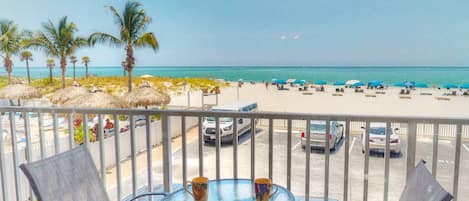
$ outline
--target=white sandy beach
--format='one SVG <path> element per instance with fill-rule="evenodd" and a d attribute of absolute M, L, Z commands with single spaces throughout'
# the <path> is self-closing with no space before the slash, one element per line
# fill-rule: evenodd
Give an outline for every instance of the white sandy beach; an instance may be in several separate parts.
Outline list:
<path fill-rule="evenodd" d="M 469 115 L 469 96 L 443 96 L 444 93 L 449 91 L 445 89 L 440 90 L 431 88 L 413 90 L 410 95 L 411 99 L 401 99 L 399 94 L 400 88 L 393 87 L 383 90 L 386 94 L 376 94 L 376 90 L 371 90 L 365 89 L 364 93 L 355 93 L 353 89 L 346 88 L 342 96 L 333 96 L 336 86 L 326 86 L 326 92 L 316 92 L 311 89 L 307 92 L 313 92 L 313 95 L 304 95 L 296 88 L 291 88 L 287 91 L 281 91 L 277 90 L 276 86 L 269 85 L 267 91 L 264 84 L 260 83 L 255 84 L 245 83 L 239 90 L 239 101 L 257 101 L 259 105 L 259 111 L 266 111 L 312 113 L 342 114 L 363 115 L 378 115 L 421 116 L 444 117 L 465 117 Z M 219 104 L 236 101 L 237 99 L 237 88 L 235 83 L 231 83 L 231 87 L 223 88 L 219 97 Z M 173 96 L 170 105 L 175 106 L 187 106 L 187 95 Z M 201 91 L 191 92 L 191 107 L 201 107 Z M 215 96 L 210 96 L 205 98 L 205 103 L 211 104 L 215 104 Z M 437 100 L 436 97 L 445 97 L 451 100 Z M 377 97 L 366 97 L 365 94 L 375 94 Z M 420 95 L 421 92 L 428 93 L 432 93 L 432 95 Z"/>

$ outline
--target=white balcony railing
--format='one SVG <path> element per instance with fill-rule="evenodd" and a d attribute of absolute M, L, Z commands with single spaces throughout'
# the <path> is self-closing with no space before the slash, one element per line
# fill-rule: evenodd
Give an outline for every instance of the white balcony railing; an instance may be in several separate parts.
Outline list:
<path fill-rule="evenodd" d="M 459 187 L 460 176 L 462 142 L 468 135 L 469 117 L 454 118 L 411 116 L 366 116 L 262 112 L 243 113 L 235 112 L 216 112 L 197 110 L 91 109 L 12 107 L 0 107 L 0 129 L 4 132 L 0 140 L 1 193 L 3 200 L 26 200 L 33 196 L 24 176 L 19 170 L 19 164 L 47 157 L 76 146 L 74 135 L 77 131 L 73 127 L 74 118 L 77 114 L 83 117 L 84 146 L 88 147 L 100 172 L 103 182 L 116 200 L 121 200 L 130 193 L 134 195 L 140 190 L 153 191 L 160 185 L 164 191 L 171 192 L 174 183 L 185 184 L 189 177 L 203 175 L 215 180 L 228 177 L 237 178 L 247 174 L 250 179 L 265 175 L 295 193 L 306 197 L 319 196 L 327 200 L 331 197 L 342 200 L 356 200 L 350 196 L 360 195 L 358 200 L 394 199 L 402 190 L 403 186 L 390 188 L 390 128 L 401 127 L 399 134 L 403 140 L 402 154 L 405 159 L 401 177 L 405 179 L 418 160 L 417 149 L 417 138 L 425 137 L 431 140 L 431 155 L 428 159 L 433 175 L 437 176 L 439 157 L 439 141 L 446 139 L 454 140 L 454 149 L 449 153 L 453 163 L 453 172 L 450 178 L 452 192 L 456 201 L 462 191 Z M 330 120 L 343 122 L 344 133 L 343 146 L 339 148 L 343 153 L 343 164 L 338 167 L 331 168 L 331 155 L 335 154 L 330 151 L 328 135 L 324 135 L 324 153 L 293 152 L 294 147 L 293 142 L 298 139 L 298 131 L 305 130 L 306 142 L 310 140 L 310 121 L 326 120 L 326 134 L 330 131 Z M 375 176 L 370 176 L 369 130 L 360 127 L 369 128 L 372 122 L 385 122 L 388 131 L 385 138 L 384 165 L 382 170 L 382 192 L 370 192 L 370 179 Z M 237 138 L 233 138 L 232 153 L 226 154 L 227 149 L 221 146 L 220 117 L 247 118 L 251 121 L 251 131 L 263 130 L 268 147 L 258 148 L 256 134 L 251 134 L 241 145 Z M 204 117 L 216 117 L 215 146 L 205 147 L 202 125 Z M 351 139 L 361 139 L 362 131 L 364 139 L 363 153 L 358 161 L 363 165 L 358 170 L 356 165 L 351 165 L 352 144 Z M 90 142 L 88 119 L 91 114 L 97 116 L 97 142 Z M 104 133 L 104 116 L 109 116 L 115 119 L 114 130 L 118 135 Z M 181 163 L 176 163 L 172 148 L 176 136 L 180 142 Z M 196 129 L 196 143 L 192 144 L 188 143 L 188 132 Z M 143 122 L 124 120 L 117 120 L 124 115 L 132 119 L 136 116 L 143 116 Z M 154 153 L 161 153 L 161 169 L 156 168 Z M 139 168 L 137 158 L 145 155 L 145 168 Z M 122 172 L 128 164 L 131 170 L 128 181 Z M 214 157 L 204 154 L 205 149 L 213 149 Z M 352 173 L 362 172 L 359 183 Z M 274 144 L 274 134 L 284 139 Z M 324 161 L 320 163 L 312 159 L 312 154 Z M 233 130 L 237 131 L 238 121 L 233 121 Z M 310 179 L 318 175 L 322 176 L 323 180 Z M 342 172 L 339 178 L 334 172 L 338 169 Z M 310 149 L 310 144 L 306 143 L 306 151 Z M 207 167 L 207 164 L 213 164 L 215 168 Z M 301 172 L 297 172 L 298 166 L 302 166 Z M 197 165 L 197 170 L 188 169 Z M 316 171 L 318 166 L 322 166 L 321 171 Z M 153 121 L 153 114 L 159 116 Z M 248 149 L 242 146 L 249 143 Z M 233 159 L 225 160 L 228 155 Z M 112 178 L 108 173 L 112 169 Z M 255 153 L 264 151 L 268 154 Z M 128 131 L 121 130 L 126 126 Z M 304 156 L 304 160 L 296 159 Z M 282 168 L 286 171 L 276 171 Z M 48 124 L 47 117 L 51 117 Z M 322 192 L 317 191 L 320 186 Z"/>

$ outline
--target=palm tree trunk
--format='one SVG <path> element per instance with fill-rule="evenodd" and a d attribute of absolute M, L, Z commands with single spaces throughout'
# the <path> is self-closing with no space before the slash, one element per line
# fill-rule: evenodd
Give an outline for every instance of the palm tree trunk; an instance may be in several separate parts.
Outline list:
<path fill-rule="evenodd" d="M 130 93 L 132 90 L 132 69 L 128 69 L 128 92 Z"/>
<path fill-rule="evenodd" d="M 8 84 L 11 84 L 11 72 L 7 72 L 8 76 Z"/>
<path fill-rule="evenodd" d="M 87 79 L 89 75 L 88 74 L 88 65 L 89 64 L 85 63 L 85 67 L 86 71 L 85 69 L 86 73 L 85 71 L 85 76 Z"/>
<path fill-rule="evenodd" d="M 28 84 L 30 84 L 31 83 L 30 72 L 28 59 L 26 59 L 26 66 L 27 70 Z"/>
<path fill-rule="evenodd" d="M 127 57 L 126 58 L 126 69 L 128 73 L 128 92 L 131 92 L 132 90 L 132 69 L 134 64 L 133 49 L 131 45 L 129 44 L 128 44 L 126 49 L 126 53 Z"/>
<path fill-rule="evenodd" d="M 64 58 L 62 58 L 61 61 L 61 68 L 62 84 L 62 88 L 65 88 L 65 78 L 66 66 L 66 62 Z"/>
<path fill-rule="evenodd" d="M 52 78 L 53 80 L 52 76 L 53 76 L 52 72 L 52 68 L 53 67 L 49 66 L 49 76 L 50 84 L 51 86 L 53 81 Z"/>
<path fill-rule="evenodd" d="M 76 76 L 75 75 L 75 63 L 73 63 L 73 80 L 75 81 Z"/>

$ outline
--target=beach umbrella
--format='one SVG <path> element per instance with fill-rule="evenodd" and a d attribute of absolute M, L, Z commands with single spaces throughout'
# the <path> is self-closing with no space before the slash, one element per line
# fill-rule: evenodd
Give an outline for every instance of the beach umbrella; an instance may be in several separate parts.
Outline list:
<path fill-rule="evenodd" d="M 313 83 L 316 85 L 325 85 L 328 83 L 326 81 L 322 80 L 318 80 Z"/>
<path fill-rule="evenodd" d="M 78 86 L 70 86 L 63 89 L 60 89 L 54 92 L 49 96 L 49 100 L 54 104 L 61 104 L 67 102 L 67 101 L 79 96 L 89 93 L 88 89 Z"/>
<path fill-rule="evenodd" d="M 146 109 L 148 106 L 155 105 L 165 105 L 169 104 L 170 100 L 171 100 L 169 95 L 160 92 L 149 86 L 142 86 L 125 95 L 123 99 L 124 99 L 125 103 L 129 105 L 130 106 L 135 107 L 144 106 Z"/>
<path fill-rule="evenodd" d="M 154 76 L 147 74 L 146 74 L 139 77 L 144 78 L 150 78 Z"/>
<path fill-rule="evenodd" d="M 353 87 L 358 87 L 366 85 L 362 82 L 357 82 L 351 85 Z"/>
<path fill-rule="evenodd" d="M 343 81 L 337 81 L 332 84 L 335 86 L 341 86 L 347 84 Z"/>
<path fill-rule="evenodd" d="M 411 81 L 405 81 L 404 84 L 406 87 L 414 87 L 415 86 L 415 82 Z"/>
<path fill-rule="evenodd" d="M 415 87 L 418 88 L 428 88 L 428 85 L 425 83 L 415 83 Z"/>
<path fill-rule="evenodd" d="M 462 89 L 469 89 L 469 84 L 463 84 L 459 87 Z"/>
<path fill-rule="evenodd" d="M 455 84 L 451 83 L 447 83 L 443 85 L 443 88 L 451 89 L 452 88 L 457 88 L 459 87 Z"/>
<path fill-rule="evenodd" d="M 278 84 L 286 84 L 288 83 L 284 80 L 279 79 L 278 81 L 277 79 L 275 83 Z"/>
<path fill-rule="evenodd" d="M 10 84 L 0 89 L 0 98 L 7 99 L 29 99 L 38 98 L 42 97 L 40 92 L 37 88 L 24 84 Z"/>
<path fill-rule="evenodd" d="M 378 87 L 383 85 L 383 81 L 377 80 L 373 80 L 369 82 L 368 81 L 368 85 L 372 87 Z"/>
<path fill-rule="evenodd" d="M 63 103 L 62 105 L 67 107 L 88 108 L 123 108 L 127 107 L 127 105 L 121 98 L 110 95 L 101 91 L 97 91 L 95 92 L 89 93 L 78 96 Z"/>
<path fill-rule="evenodd" d="M 344 84 L 347 85 L 352 85 L 361 81 L 357 80 L 349 80 Z"/>

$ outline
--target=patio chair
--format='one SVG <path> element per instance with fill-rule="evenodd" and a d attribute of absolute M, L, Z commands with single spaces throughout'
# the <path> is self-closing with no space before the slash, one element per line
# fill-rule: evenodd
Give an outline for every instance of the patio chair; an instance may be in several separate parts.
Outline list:
<path fill-rule="evenodd" d="M 421 160 L 415 168 L 408 179 L 403 192 L 399 200 L 402 201 L 451 201 L 454 197 L 444 189 L 432 175 L 425 166 L 425 161 Z"/>
<path fill-rule="evenodd" d="M 35 195 L 39 201 L 61 201 L 65 200 L 74 201 L 110 201 L 90 154 L 84 146 L 81 146 L 45 159 L 25 164 L 19 166 L 26 176 Z M 162 196 L 166 196 L 166 193 L 145 193 L 130 200 L 135 200 L 142 197 L 155 195 Z"/>

